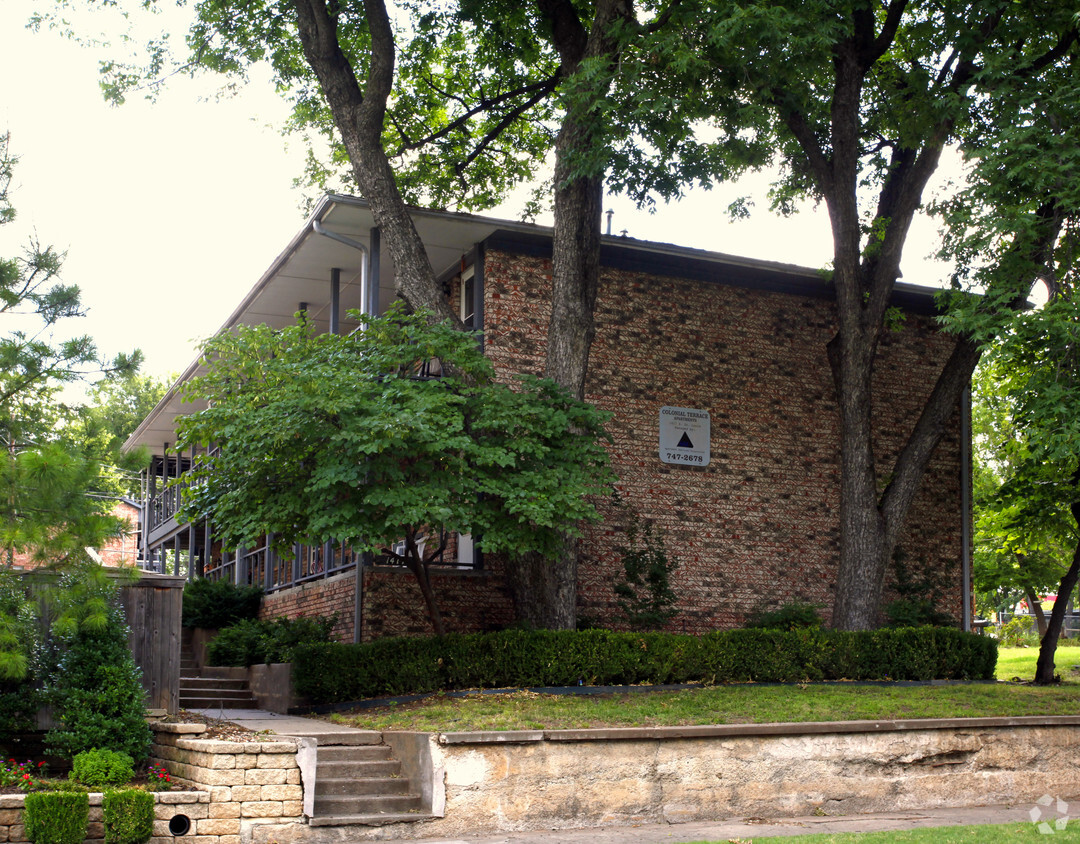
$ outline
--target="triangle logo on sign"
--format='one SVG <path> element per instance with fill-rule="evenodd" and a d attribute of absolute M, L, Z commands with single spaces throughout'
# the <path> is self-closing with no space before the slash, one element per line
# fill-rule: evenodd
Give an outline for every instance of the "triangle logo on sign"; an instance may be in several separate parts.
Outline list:
<path fill-rule="evenodd" d="M 690 439 L 687 432 L 684 431 L 681 438 L 678 443 L 676 447 L 689 448 L 694 448 L 693 444 Z"/>

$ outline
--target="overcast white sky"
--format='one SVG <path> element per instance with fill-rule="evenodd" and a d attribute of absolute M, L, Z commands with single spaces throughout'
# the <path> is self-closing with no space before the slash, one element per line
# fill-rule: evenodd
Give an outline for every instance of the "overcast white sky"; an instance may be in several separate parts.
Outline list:
<path fill-rule="evenodd" d="M 0 255 L 11 256 L 32 235 L 67 251 L 63 280 L 79 284 L 90 313 L 79 330 L 93 335 L 107 353 L 143 348 L 147 372 L 158 375 L 181 370 L 195 357 L 195 341 L 214 332 L 302 224 L 301 197 L 290 182 L 301 171 L 303 154 L 298 142 L 290 149 L 277 131 L 288 111 L 267 79 L 256 80 L 235 98 L 214 101 L 215 79 L 175 79 L 155 104 L 134 96 L 121 108 L 105 105 L 98 86 L 98 63 L 111 49 L 82 47 L 54 32 L 25 30 L 35 0 L 4 0 L 0 5 L 0 132 L 10 130 L 12 150 L 20 157 L 12 193 L 19 220 L 0 231 Z M 613 200 L 615 232 L 625 228 L 635 237 L 817 267 L 831 257 L 831 239 L 824 208 L 781 222 L 766 212 L 766 179 L 759 178 L 737 189 L 698 193 L 653 215 L 634 210 L 628 202 Z M 904 280 L 934 284 L 938 270 L 916 263 L 929 251 L 932 229 L 925 228 L 910 240 Z M 734 195 L 755 193 L 759 209 L 751 221 L 731 225 L 722 213 Z M 518 207 L 500 208 L 496 216 L 517 218 Z"/>

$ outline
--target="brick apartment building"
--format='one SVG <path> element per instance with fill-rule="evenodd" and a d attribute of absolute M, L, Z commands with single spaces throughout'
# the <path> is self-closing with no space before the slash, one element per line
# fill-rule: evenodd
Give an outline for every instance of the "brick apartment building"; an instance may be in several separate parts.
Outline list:
<path fill-rule="evenodd" d="M 831 607 L 838 556 L 839 422 L 825 348 L 836 327 L 830 287 L 815 270 L 618 237 L 606 237 L 586 399 L 611 412 L 611 455 L 621 503 L 600 502 L 603 520 L 585 531 L 579 575 L 579 614 L 619 625 L 613 584 L 621 572 L 620 546 L 630 512 L 653 524 L 678 566 L 671 579 L 681 606 L 669 629 L 697 632 L 739 625 L 756 611 L 797 600 Z M 210 526 L 177 523 L 178 491 L 164 486 L 197 456 L 173 451 L 175 417 L 198 407 L 180 402 L 183 381 L 199 371 L 196 361 L 127 442 L 148 447 L 155 456 L 147 477 L 142 554 L 151 566 L 264 585 L 264 613 L 269 617 L 339 613 L 338 637 L 347 640 L 430 631 L 418 589 L 410 573 L 376 556 L 357 571 L 356 554 L 338 547 L 299 548 L 285 559 L 265 547 L 222 550 Z M 447 292 L 468 324 L 482 332 L 485 351 L 503 374 L 542 370 L 551 285 L 550 230 L 532 225 L 443 212 L 415 211 L 414 219 Z M 320 330 L 351 331 L 348 309 L 381 314 L 393 300 L 393 271 L 366 203 L 352 197 L 329 196 L 224 324 L 286 325 L 301 308 Z M 937 450 L 901 543 L 907 566 L 943 581 L 956 623 L 968 623 L 970 555 L 961 537 L 970 536 L 968 408 L 958 406 L 948 435 Z M 932 291 L 899 284 L 893 300 L 908 315 L 902 329 L 884 336 L 877 365 L 876 450 L 882 460 L 891 460 L 914 423 L 950 345 L 935 329 Z M 498 629 L 513 621 L 500 558 L 482 555 L 467 537 L 455 542 L 433 580 L 449 630 Z"/>

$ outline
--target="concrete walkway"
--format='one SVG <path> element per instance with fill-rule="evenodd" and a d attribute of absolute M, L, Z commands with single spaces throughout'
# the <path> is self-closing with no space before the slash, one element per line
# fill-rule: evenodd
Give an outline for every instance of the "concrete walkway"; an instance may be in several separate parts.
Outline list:
<path fill-rule="evenodd" d="M 740 841 L 749 844 L 754 839 L 811 834 L 854 833 L 965 825 L 1030 823 L 1030 805 L 1016 805 L 906 811 L 837 817 L 821 816 L 763 819 L 747 818 L 677 824 L 645 824 L 636 826 L 549 830 L 415 839 L 432 844 L 669 844 L 702 841 L 719 842 Z M 229 721 L 256 731 L 271 731 L 279 735 L 316 737 L 320 735 L 367 731 L 308 718 L 276 714 L 261 710 L 213 709 L 190 710 L 198 714 Z M 1077 811 L 1068 826 L 1069 831 L 1080 827 L 1080 800 L 1076 800 Z"/>
<path fill-rule="evenodd" d="M 947 826 L 1030 822 L 1029 807 L 997 807 L 986 807 L 885 813 L 840 817 L 804 817 L 762 820 L 737 819 L 669 825 L 648 825 L 584 829 L 519 832 L 486 835 L 424 838 L 425 844 L 670 844 L 701 841 L 718 842 L 738 841 L 747 844 L 765 837 L 842 833 L 857 833 Z M 1079 824 L 1075 819 L 1069 825 Z"/>
<path fill-rule="evenodd" d="M 279 735 L 317 737 L 321 735 L 370 732 L 360 729 L 302 717 L 278 714 L 263 710 L 251 709 L 227 709 L 213 708 L 187 710 L 193 713 L 234 723 L 257 732 L 268 730 Z"/>

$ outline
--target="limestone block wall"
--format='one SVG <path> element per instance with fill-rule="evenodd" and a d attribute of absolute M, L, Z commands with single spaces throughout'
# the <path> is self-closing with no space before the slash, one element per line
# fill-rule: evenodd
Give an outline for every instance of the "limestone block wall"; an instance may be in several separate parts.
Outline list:
<path fill-rule="evenodd" d="M 172 775 L 204 792 L 205 808 L 193 823 L 194 840 L 189 844 L 237 844 L 251 840 L 251 830 L 255 825 L 272 822 L 278 824 L 302 823 L 304 814 L 304 786 L 298 754 L 300 741 L 295 739 L 242 742 L 220 741 L 199 738 L 195 730 L 204 730 L 202 725 L 174 724 L 154 725 L 155 736 L 151 751 L 151 759 L 164 765 Z"/>

